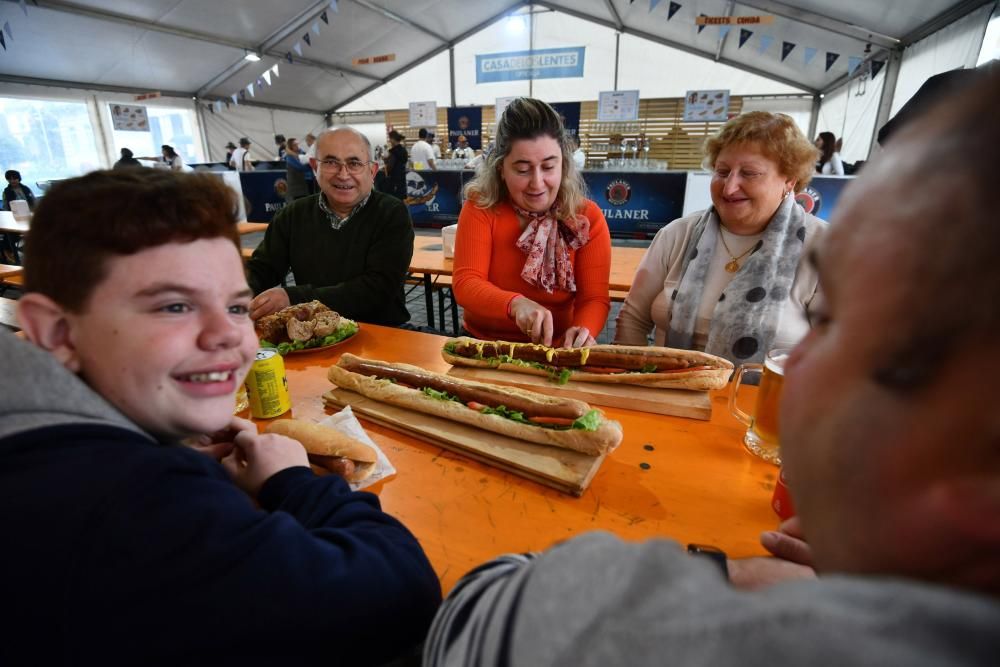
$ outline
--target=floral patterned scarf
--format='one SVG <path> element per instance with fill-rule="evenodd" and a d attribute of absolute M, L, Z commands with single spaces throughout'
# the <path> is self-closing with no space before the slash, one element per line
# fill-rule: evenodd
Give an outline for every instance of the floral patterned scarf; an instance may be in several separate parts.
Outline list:
<path fill-rule="evenodd" d="M 557 221 L 555 215 L 555 207 L 545 212 L 539 213 L 529 212 L 514 206 L 516 212 L 528 220 L 528 224 L 515 244 L 527 257 L 520 276 L 528 283 L 551 293 L 557 288 L 570 292 L 576 292 L 573 266 L 570 260 L 569 250 L 582 248 L 589 240 L 589 220 L 583 215 L 567 221 Z"/>

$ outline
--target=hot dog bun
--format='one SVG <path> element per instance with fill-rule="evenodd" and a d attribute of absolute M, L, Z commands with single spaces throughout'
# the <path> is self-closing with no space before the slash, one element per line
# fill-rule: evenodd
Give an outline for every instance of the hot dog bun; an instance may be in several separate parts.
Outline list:
<path fill-rule="evenodd" d="M 380 365 L 389 363 L 364 359 L 345 353 L 339 362 L 328 370 L 328 379 L 337 386 L 386 403 L 440 417 L 534 443 L 571 449 L 592 455 L 598 455 L 614 449 L 621 442 L 623 435 L 621 425 L 605 418 L 602 412 L 600 425 L 593 431 L 578 429 L 557 430 L 519 422 L 497 415 L 480 413 L 460 402 L 440 399 L 429 396 L 421 391 L 385 380 L 347 370 L 341 366 L 357 360 Z M 527 401 L 548 405 L 567 404 L 578 407 L 581 414 L 591 411 L 590 406 L 581 401 L 555 397 L 510 387 L 501 387 L 437 374 L 412 365 L 394 363 L 390 366 L 431 376 L 443 377 L 450 381 L 470 387 L 481 387 L 493 392 L 500 391 Z"/>
<path fill-rule="evenodd" d="M 590 358 L 602 356 L 629 360 L 635 363 L 662 360 L 675 360 L 681 365 L 696 367 L 690 370 L 683 369 L 666 372 L 635 372 L 611 374 L 586 372 L 586 362 L 578 370 L 571 368 L 570 381 L 631 384 L 647 387 L 698 390 L 721 389 L 727 384 L 734 368 L 733 364 L 726 359 L 702 352 L 653 346 L 596 345 L 586 349 Z M 472 358 L 448 352 L 451 345 L 465 345 L 494 344 L 506 347 L 512 344 L 504 341 L 482 341 L 467 337 L 449 338 L 442 350 L 442 356 L 445 361 L 455 366 L 487 368 L 548 377 L 554 375 L 551 370 L 518 362 L 509 363 L 493 358 Z M 570 348 L 548 348 L 538 345 L 533 348 L 544 351 L 553 350 L 552 358 L 558 358 L 560 353 L 580 352 Z"/>
<path fill-rule="evenodd" d="M 359 482 L 370 476 L 374 470 L 377 459 L 377 453 L 373 448 L 337 430 L 314 423 L 293 419 L 279 419 L 266 426 L 266 432 L 284 435 L 300 442 L 308 453 L 311 462 L 342 475 L 342 468 L 330 466 L 330 461 L 335 458 L 345 458 L 353 462 L 353 470 L 343 475 L 347 482 Z"/>

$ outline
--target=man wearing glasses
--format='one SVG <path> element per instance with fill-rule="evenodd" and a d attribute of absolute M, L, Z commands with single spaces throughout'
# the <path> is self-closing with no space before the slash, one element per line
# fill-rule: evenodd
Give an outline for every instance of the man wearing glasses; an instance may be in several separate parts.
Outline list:
<path fill-rule="evenodd" d="M 372 189 L 378 164 L 371 159 L 371 144 L 366 136 L 349 126 L 321 132 L 316 141 L 316 157 L 309 160 L 321 192 L 290 203 L 276 215 L 247 265 L 248 281 L 256 296 L 250 304 L 250 316 L 255 320 L 292 304 L 318 300 L 345 317 L 366 322 L 394 326 L 408 322 L 403 285 L 413 250 L 414 233 L 408 209 L 400 200 Z M 294 277 L 294 285 L 284 284 L 290 269 Z"/>

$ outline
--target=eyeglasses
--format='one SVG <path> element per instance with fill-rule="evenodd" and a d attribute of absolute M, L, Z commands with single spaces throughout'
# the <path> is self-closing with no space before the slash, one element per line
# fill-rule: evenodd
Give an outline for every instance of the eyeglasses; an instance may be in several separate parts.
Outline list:
<path fill-rule="evenodd" d="M 345 163 L 335 158 L 327 158 L 329 159 L 319 160 L 318 163 L 321 170 L 328 171 L 335 173 L 339 173 L 342 168 L 346 167 L 347 172 L 352 175 L 359 175 L 370 162 L 367 162 L 355 159 L 349 159 Z"/>

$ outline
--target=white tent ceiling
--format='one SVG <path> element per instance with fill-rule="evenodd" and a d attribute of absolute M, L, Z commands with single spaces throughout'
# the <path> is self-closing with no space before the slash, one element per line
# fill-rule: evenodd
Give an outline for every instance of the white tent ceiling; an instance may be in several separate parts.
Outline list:
<path fill-rule="evenodd" d="M 75 0 L 28 0 L 26 16 L 16 1 L 0 3 L 0 20 L 9 21 L 15 36 L 0 55 L 0 81 L 114 90 L 153 91 L 208 100 L 230 98 L 277 63 L 281 75 L 246 99 L 248 103 L 323 113 L 336 110 L 448 49 L 513 11 L 525 9 L 529 3 L 516 0 L 339 0 L 334 11 L 329 0 Z M 666 45 L 814 93 L 829 91 L 846 82 L 848 56 L 862 56 L 870 43 L 873 58 L 903 48 L 992 0 L 801 0 L 782 2 L 767 0 L 681 0 L 681 9 L 668 21 L 668 0 L 544 0 L 533 3 L 536 9 L 549 9 L 591 21 L 628 35 Z M 768 50 L 739 46 L 738 26 L 722 38 L 716 26 L 698 32 L 693 21 L 700 14 L 715 16 L 775 15 L 773 25 L 752 28 L 776 36 Z M 352 66 L 352 59 L 394 53 L 395 61 L 372 65 Z M 801 52 L 807 45 L 819 51 L 810 67 L 803 67 Z M 781 62 L 781 41 L 796 43 L 798 52 Z M 841 54 L 835 66 L 825 71 L 825 51 Z M 253 64 L 243 59 L 246 50 L 261 53 L 262 60 Z M 303 50 L 301 58 L 292 49 L 297 42 Z M 318 21 L 325 10 L 330 24 Z M 302 39 L 306 33 L 313 39 L 309 46 Z M 292 52 L 294 64 L 287 63 L 286 54 Z"/>

